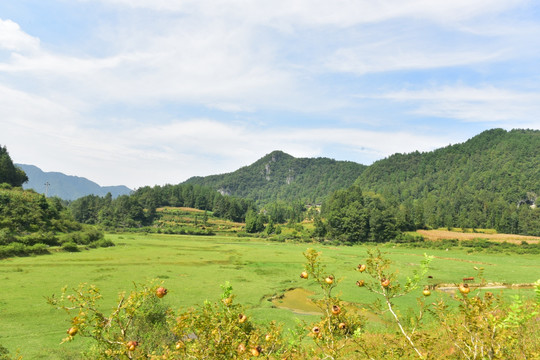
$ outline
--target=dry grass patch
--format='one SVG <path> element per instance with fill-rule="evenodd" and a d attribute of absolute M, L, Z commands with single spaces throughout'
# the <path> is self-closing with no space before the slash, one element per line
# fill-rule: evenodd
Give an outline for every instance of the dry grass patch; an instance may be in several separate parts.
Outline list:
<path fill-rule="evenodd" d="M 466 233 L 443 230 L 417 230 L 417 233 L 421 235 L 428 240 L 446 240 L 450 239 L 467 240 L 484 239 L 497 242 L 505 242 L 519 244 L 523 241 L 525 241 L 530 244 L 536 244 L 540 242 L 540 237 L 528 236 L 509 234 L 497 234 L 475 233 Z"/>
<path fill-rule="evenodd" d="M 200 213 L 204 213 L 204 210 L 197 209 L 193 208 L 185 207 L 176 207 L 164 206 L 166 207 L 161 207 L 156 209 L 156 211 L 160 211 L 175 210 L 189 212 Z"/>

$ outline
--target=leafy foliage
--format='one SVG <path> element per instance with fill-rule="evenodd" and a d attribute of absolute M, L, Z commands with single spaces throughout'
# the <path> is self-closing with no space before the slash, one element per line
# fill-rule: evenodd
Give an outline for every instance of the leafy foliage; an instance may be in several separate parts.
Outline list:
<path fill-rule="evenodd" d="M 363 194 L 359 186 L 355 185 L 347 189 L 335 191 L 322 206 L 321 216 L 326 218 L 326 222 L 319 219 L 315 220 L 316 227 L 315 234 L 325 234 L 327 238 L 334 239 L 349 243 L 354 243 L 370 241 L 377 242 L 388 241 L 396 237 L 398 233 L 395 226 L 396 220 L 391 209 L 384 200 L 377 196 L 368 196 Z"/>
<path fill-rule="evenodd" d="M 0 184 L 5 183 L 15 187 L 19 187 L 23 184 L 28 181 L 28 178 L 24 171 L 14 165 L 12 160 L 5 146 L 4 147 L 0 146 Z"/>
<path fill-rule="evenodd" d="M 48 253 L 48 247 L 66 244 L 63 248 L 67 251 L 77 251 L 77 245 L 104 244 L 98 242 L 103 239 L 103 233 L 92 228 L 82 226 L 74 220 L 58 198 L 48 198 L 31 190 L 24 190 L 18 187 L 12 189 L 4 187 L 0 189 L 0 258 L 15 256 L 35 255 Z"/>
<path fill-rule="evenodd" d="M 515 296 L 510 304 L 505 306 L 501 298 L 487 291 L 483 296 L 478 295 L 472 296 L 463 293 L 455 300 L 459 302 L 458 312 L 452 311 L 445 302 L 439 301 L 433 311 L 446 332 L 448 341 L 452 343 L 454 351 L 460 354 L 463 359 L 490 359 L 533 358 L 537 356 L 539 351 L 537 342 L 528 339 L 529 322 L 538 315 L 539 303 L 524 302 L 519 296 Z"/>
<path fill-rule="evenodd" d="M 316 347 L 307 351 L 312 355 L 324 354 L 323 358 L 334 359 L 341 358 L 354 347 L 354 338 L 362 332 L 365 319 L 358 315 L 348 311 L 346 305 L 339 297 L 332 294 L 339 282 L 333 274 L 329 274 L 324 265 L 320 260 L 321 253 L 309 248 L 304 254 L 306 259 L 305 270 L 301 275 L 302 278 L 314 281 L 319 285 L 323 297 L 315 302 L 317 306 L 321 309 L 323 314 L 319 322 L 305 326 L 309 336 L 313 338 Z"/>
<path fill-rule="evenodd" d="M 494 228 L 503 233 L 540 235 L 540 209 L 534 206 L 540 190 L 540 130 L 513 130 L 508 132 L 501 129 L 493 129 L 482 133 L 466 142 L 425 153 L 395 154 L 387 158 L 376 162 L 365 170 L 356 181 L 366 191 L 371 191 L 381 194 L 398 209 L 398 224 L 401 230 L 411 230 L 416 228 L 433 227 Z"/>
<path fill-rule="evenodd" d="M 249 233 L 255 233 L 262 232 L 265 228 L 264 223 L 264 219 L 262 214 L 255 213 L 254 211 L 250 210 L 246 215 L 246 232 Z"/>
<path fill-rule="evenodd" d="M 231 285 L 226 284 L 220 301 L 213 303 L 206 301 L 202 306 L 176 313 L 164 303 L 163 297 L 168 291 L 159 284 L 137 285 L 129 294 L 121 293 L 116 307 L 109 314 L 100 310 L 99 304 L 102 298 L 100 290 L 94 286 L 83 284 L 71 291 L 64 287 L 60 297 L 49 297 L 48 303 L 67 312 L 72 320 L 63 342 L 70 342 L 81 336 L 94 339 L 94 345 L 84 356 L 95 359 L 220 359 L 248 358 L 261 355 L 267 358 L 274 358 L 278 355 L 286 356 L 287 350 L 282 340 L 280 328 L 273 323 L 266 327 L 255 324 L 245 314 L 245 309 L 234 302 Z"/>

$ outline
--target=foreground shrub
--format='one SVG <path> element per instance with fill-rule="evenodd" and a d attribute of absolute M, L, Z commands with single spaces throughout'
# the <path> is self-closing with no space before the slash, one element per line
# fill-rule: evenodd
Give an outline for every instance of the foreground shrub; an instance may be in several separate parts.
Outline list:
<path fill-rule="evenodd" d="M 452 345 L 452 352 L 466 359 L 536 359 L 540 357 L 540 345 L 538 341 L 540 334 L 540 324 L 536 318 L 539 314 L 539 302 L 526 302 L 518 296 L 513 297 L 512 303 L 506 305 L 501 297 L 488 292 L 471 296 L 466 292 L 461 291 L 460 296 L 455 299 L 460 303 L 457 311 L 451 311 L 446 303 L 439 301 L 434 311 L 440 323 L 446 332 L 446 341 Z M 540 295 L 540 281 L 536 286 L 537 299 Z"/>
<path fill-rule="evenodd" d="M 312 249 L 308 249 L 304 254 L 307 261 L 305 265 L 305 270 L 301 273 L 300 277 L 304 279 L 316 282 L 319 286 L 323 297 L 319 300 L 315 301 L 316 305 L 322 310 L 323 315 L 318 322 L 307 325 L 306 329 L 309 335 L 314 340 L 315 347 L 308 351 L 312 357 L 322 353 L 326 358 L 333 359 L 340 358 L 345 354 L 351 351 L 355 346 L 353 339 L 359 335 L 362 331 L 362 324 L 366 320 L 348 311 L 347 306 L 343 303 L 339 297 L 331 294 L 339 282 L 333 274 L 328 273 L 325 267 L 320 261 L 320 254 Z"/>
<path fill-rule="evenodd" d="M 19 356 L 17 356 L 12 357 L 7 349 L 0 344 L 0 360 L 20 360 L 23 358 Z"/>
<path fill-rule="evenodd" d="M 281 329 L 274 323 L 264 326 L 257 325 L 246 313 L 242 306 L 234 303 L 231 286 L 225 285 L 221 301 L 215 303 L 205 302 L 201 307 L 192 309 L 183 313 L 178 317 L 174 330 L 178 340 L 175 346 L 177 352 L 174 353 L 175 359 L 194 358 L 222 359 L 247 358 L 260 355 L 270 359 L 276 355 L 288 353 L 281 337 Z"/>
<path fill-rule="evenodd" d="M 372 305 L 373 314 L 382 318 L 387 314 L 393 324 L 388 325 L 385 333 L 370 333 L 366 331 L 367 319 L 359 315 L 353 305 L 343 302 L 335 292 L 341 281 L 335 274 L 329 273 L 320 258 L 321 253 L 308 249 L 304 254 L 306 262 L 300 278 L 320 285 L 320 299 L 315 301 L 323 313 L 320 319 L 312 323 L 301 322 L 297 328 L 288 330 L 288 337 L 284 337 L 282 327 L 274 322 L 264 325 L 259 324 L 246 313 L 246 309 L 236 302 L 230 285 L 225 284 L 220 300 L 213 302 L 206 301 L 200 306 L 181 311 L 174 311 L 162 300 L 168 291 L 160 284 L 153 283 L 138 285 L 129 294 L 121 293 L 116 306 L 107 314 L 100 309 L 101 294 L 98 288 L 84 284 L 71 291 L 64 288 L 59 298 L 48 298 L 49 303 L 69 313 L 70 321 L 64 342 L 70 342 L 81 336 L 94 339 L 93 346 L 83 356 L 90 359 L 246 359 L 254 357 L 269 359 L 525 359 L 538 359 L 540 354 L 540 280 L 536 285 L 536 299 L 527 301 L 515 296 L 510 304 L 488 292 L 483 294 L 461 283 L 455 299 L 440 298 L 430 303 L 431 289 L 423 283 L 431 260 L 427 255 L 412 276 L 404 281 L 399 279 L 389 260 L 378 250 L 368 252 L 368 258 L 357 267 L 359 278 L 356 284 L 360 290 L 376 294 L 380 300 Z M 413 310 L 398 309 L 394 302 L 397 297 L 418 293 L 418 306 Z M 432 323 L 423 324 L 426 313 L 432 314 Z M 456 300 L 459 306 L 449 306 Z"/>
<path fill-rule="evenodd" d="M 117 306 L 110 314 L 106 314 L 99 309 L 99 303 L 102 297 L 98 288 L 83 284 L 71 292 L 64 288 L 59 298 L 51 297 L 48 302 L 58 308 L 66 311 L 71 316 L 71 323 L 63 342 L 73 341 L 77 337 L 88 337 L 95 340 L 94 345 L 85 356 L 94 359 L 219 359 L 248 358 L 261 355 L 270 358 L 288 355 L 288 351 L 282 339 L 280 328 L 273 323 L 266 326 L 257 325 L 246 315 L 242 306 L 234 303 L 231 286 L 225 286 L 221 301 L 215 303 L 205 302 L 202 306 L 177 313 L 164 304 L 161 298 L 168 293 L 163 287 L 155 284 L 145 285 L 136 285 L 129 295 L 120 294 Z"/>

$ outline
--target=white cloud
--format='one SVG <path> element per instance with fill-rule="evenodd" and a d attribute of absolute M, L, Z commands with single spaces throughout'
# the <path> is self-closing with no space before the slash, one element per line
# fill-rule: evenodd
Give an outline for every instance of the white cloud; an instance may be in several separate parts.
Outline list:
<path fill-rule="evenodd" d="M 344 0 L 335 2 L 306 0 L 286 1 L 282 0 L 253 2 L 240 0 L 194 1 L 100 0 L 105 4 L 153 10 L 159 13 L 137 12 L 137 16 L 123 18 L 117 23 L 96 29 L 95 34 L 108 50 L 106 55 L 75 56 L 48 49 L 47 44 L 40 46 L 39 40 L 23 32 L 17 24 L 9 20 L 5 22 L 20 39 L 28 39 L 34 52 L 21 54 L 14 51 L 8 61 L 0 62 L 0 74 L 8 74 L 6 81 L 13 85 L 22 77 L 32 79 L 33 87 L 51 89 L 60 96 L 77 97 L 79 101 L 96 107 L 117 102 L 127 104 L 170 102 L 199 105 L 230 112 L 251 111 L 267 108 L 314 112 L 352 105 L 342 98 L 335 97 L 316 77 L 329 72 L 346 72 L 358 75 L 386 71 L 429 69 L 490 63 L 519 55 L 499 41 L 485 42 L 469 41 L 462 45 L 452 47 L 422 35 L 429 32 L 428 23 L 440 21 L 459 23 L 452 26 L 463 26 L 464 19 L 475 19 L 489 13 L 498 13 L 523 3 L 498 0 L 454 1 L 415 0 L 406 2 L 391 0 L 377 2 Z M 303 44 L 312 31 L 319 40 L 296 60 L 287 56 L 296 44 Z M 384 25 L 389 19 L 408 19 L 410 28 L 388 27 Z M 273 29 L 276 25 L 281 29 L 303 28 L 305 32 L 293 30 L 289 33 L 280 34 Z M 375 24 L 367 31 L 362 24 Z M 335 30 L 328 32 L 326 26 L 332 26 Z"/>
<path fill-rule="evenodd" d="M 507 1 L 503 0 L 478 0 L 473 2 L 466 0 L 456 0 L 452 1 L 440 0 L 385 0 L 381 1 L 363 0 L 266 0 L 256 1 L 234 0 L 186 0 L 180 1 L 158 0 L 78 0 L 82 1 L 98 1 L 106 4 L 127 7 L 147 9 L 166 12 L 175 12 L 187 14 L 201 14 L 205 16 L 222 17 L 230 18 L 232 22 L 240 19 L 245 22 L 275 26 L 283 23 L 288 26 L 314 26 L 329 25 L 342 27 L 353 26 L 358 24 L 378 22 L 405 17 L 416 19 L 422 18 L 446 23 L 460 21 L 491 13 L 501 12 L 531 2 L 526 0 Z"/>
<path fill-rule="evenodd" d="M 500 123 L 508 127 L 525 127 L 536 128 L 540 127 L 540 120 L 537 115 L 540 111 L 540 92 L 527 92 L 504 89 L 491 86 L 480 87 L 460 86 L 444 86 L 444 87 L 413 91 L 400 91 L 381 95 L 380 98 L 409 103 L 413 108 L 413 113 L 421 115 L 453 119 L 459 119 L 469 122 L 487 122 Z"/>
<path fill-rule="evenodd" d="M 16 161 L 32 163 L 47 170 L 85 176 L 104 185 L 123 183 L 132 187 L 165 182 L 176 183 L 194 175 L 205 175 L 237 169 L 278 148 L 299 157 L 326 156 L 328 149 L 346 149 L 350 160 L 367 163 L 396 152 L 427 150 L 457 142 L 448 135 L 438 135 L 422 120 L 432 117 L 539 128 L 540 101 L 537 78 L 531 77 L 528 91 L 517 86 L 523 76 L 511 81 L 517 90 L 505 90 L 506 79 L 500 80 L 490 67 L 519 58 L 535 69 L 538 58 L 537 24 L 519 22 L 506 15 L 531 1 L 471 0 L 379 0 L 271 0 L 255 1 L 237 0 L 85 0 L 104 3 L 103 16 L 87 34 L 91 37 L 83 49 L 75 40 L 70 48 L 40 40 L 11 20 L 0 20 L 0 142 L 5 142 Z M 492 79 L 502 86 L 477 85 L 465 75 L 464 86 L 444 85 L 462 81 L 433 70 L 461 66 L 482 79 Z M 389 123 L 373 124 L 378 120 L 411 115 L 428 130 L 401 131 L 397 126 L 389 130 Z M 425 78 L 394 79 L 390 71 L 426 70 Z M 415 88 L 373 96 L 353 97 L 369 87 L 380 89 Z M 367 85 L 363 75 L 373 73 L 388 75 L 389 80 Z M 387 101 L 380 109 L 373 110 L 372 99 Z M 361 130 L 356 120 L 361 119 L 363 128 L 381 128 L 381 132 Z"/>
<path fill-rule="evenodd" d="M 10 76 L 9 80 L 14 79 L 13 84 L 21 77 L 31 76 L 35 85 L 47 88 L 54 88 L 55 92 L 62 92 L 70 96 L 74 94 L 94 105 L 116 102 L 139 104 L 143 102 L 176 101 L 182 103 L 196 103 L 226 110 L 252 109 L 262 104 L 276 105 L 292 97 L 302 97 L 293 75 L 273 65 L 275 54 L 271 47 L 263 44 L 257 45 L 255 36 L 247 29 L 218 22 L 199 23 L 196 18 L 181 22 L 170 21 L 165 34 L 159 29 L 140 29 L 137 24 L 132 24 L 133 30 L 126 39 L 113 37 L 111 41 L 120 44 L 123 52 L 103 57 L 75 57 L 37 47 L 32 54 L 13 53 L 8 61 L 0 62 L 0 72 Z"/>
<path fill-rule="evenodd" d="M 368 73 L 394 71 L 407 70 L 424 70 L 457 66 L 469 65 L 503 59 L 503 54 L 499 51 L 449 51 L 442 49 L 439 51 L 423 51 L 419 49 L 408 49 L 402 52 L 401 47 L 396 43 L 394 45 L 388 44 L 381 45 L 377 44 L 372 45 L 368 44 L 362 47 L 340 49 L 331 57 L 327 60 L 327 66 L 332 70 L 353 73 L 357 75 L 363 75 Z"/>
<path fill-rule="evenodd" d="M 19 52 L 32 52 L 38 50 L 40 43 L 38 39 L 27 34 L 21 30 L 20 26 L 16 23 L 10 20 L 4 20 L 0 19 L 0 51 L 1 49 Z"/>

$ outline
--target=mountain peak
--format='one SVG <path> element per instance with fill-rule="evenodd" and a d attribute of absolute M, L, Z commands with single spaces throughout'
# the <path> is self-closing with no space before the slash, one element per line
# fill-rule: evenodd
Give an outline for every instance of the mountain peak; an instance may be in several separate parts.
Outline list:
<path fill-rule="evenodd" d="M 252 199 L 261 204 L 273 201 L 299 199 L 312 203 L 318 203 L 330 193 L 340 188 L 351 186 L 366 167 L 356 163 L 336 160 L 325 158 L 296 158 L 280 150 L 275 150 L 261 158 L 251 165 L 245 166 L 231 173 L 201 177 L 193 177 L 184 182 L 211 187 L 223 193 Z"/>
<path fill-rule="evenodd" d="M 276 162 L 281 160 L 290 159 L 294 159 L 294 157 L 280 150 L 275 150 L 270 153 L 266 155 L 258 161 L 265 162 L 269 162 L 267 161 Z"/>

